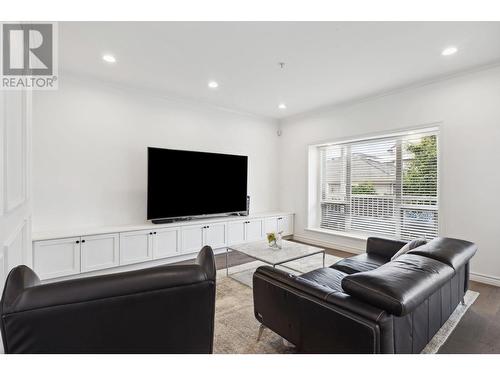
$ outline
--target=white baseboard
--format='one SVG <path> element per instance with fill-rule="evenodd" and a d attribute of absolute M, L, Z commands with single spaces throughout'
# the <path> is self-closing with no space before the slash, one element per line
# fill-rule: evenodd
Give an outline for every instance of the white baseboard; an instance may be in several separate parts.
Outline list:
<path fill-rule="evenodd" d="M 500 277 L 493 276 L 489 275 L 479 274 L 481 273 L 470 272 L 470 280 L 490 285 L 498 287 L 500 287 Z"/>
<path fill-rule="evenodd" d="M 353 247 L 342 245 L 337 244 L 332 242 L 323 241 L 308 237 L 304 236 L 293 235 L 293 239 L 302 242 L 309 243 L 309 244 L 323 247 L 330 248 L 346 252 L 356 254 L 360 254 L 365 252 L 366 250 Z"/>

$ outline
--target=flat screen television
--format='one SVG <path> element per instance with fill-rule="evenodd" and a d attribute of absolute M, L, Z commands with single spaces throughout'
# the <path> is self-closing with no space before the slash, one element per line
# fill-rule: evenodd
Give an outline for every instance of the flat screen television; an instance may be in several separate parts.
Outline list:
<path fill-rule="evenodd" d="M 148 220 L 158 221 L 166 219 L 176 219 L 208 215 L 219 215 L 245 212 L 247 208 L 247 180 L 248 156 L 166 149 L 148 147 L 148 175 L 147 216 Z"/>

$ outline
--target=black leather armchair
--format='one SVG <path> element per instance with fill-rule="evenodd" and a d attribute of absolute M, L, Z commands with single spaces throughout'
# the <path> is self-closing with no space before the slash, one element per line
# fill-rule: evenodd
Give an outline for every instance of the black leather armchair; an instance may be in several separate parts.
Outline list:
<path fill-rule="evenodd" d="M 195 265 L 169 265 L 128 272 L 72 280 L 48 284 L 41 284 L 36 274 L 27 266 L 18 266 L 9 273 L 0 304 L 0 325 L 5 353 L 211 353 L 213 349 L 215 302 L 215 288 L 216 268 L 212 249 L 206 245 L 198 254 Z"/>

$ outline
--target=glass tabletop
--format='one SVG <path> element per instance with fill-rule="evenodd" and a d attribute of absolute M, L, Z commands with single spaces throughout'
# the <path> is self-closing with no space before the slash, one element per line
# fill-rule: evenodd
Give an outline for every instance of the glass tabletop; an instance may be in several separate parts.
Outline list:
<path fill-rule="evenodd" d="M 283 240 L 281 249 L 276 249 L 269 247 L 268 242 L 263 240 L 259 241 L 228 246 L 228 249 L 237 251 L 247 255 L 253 258 L 267 263 L 272 265 L 276 265 L 305 257 L 311 255 L 322 253 L 326 250 L 312 246 L 294 242 Z"/>

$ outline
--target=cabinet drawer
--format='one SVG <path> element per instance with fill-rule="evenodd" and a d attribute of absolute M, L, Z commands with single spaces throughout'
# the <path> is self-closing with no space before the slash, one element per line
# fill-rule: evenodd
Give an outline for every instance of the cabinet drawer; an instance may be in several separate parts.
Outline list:
<path fill-rule="evenodd" d="M 69 238 L 43 241 L 35 241 L 33 247 L 33 265 L 35 271 L 41 279 L 48 279 L 72 275 L 80 273 L 80 237 Z"/>

